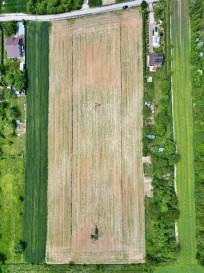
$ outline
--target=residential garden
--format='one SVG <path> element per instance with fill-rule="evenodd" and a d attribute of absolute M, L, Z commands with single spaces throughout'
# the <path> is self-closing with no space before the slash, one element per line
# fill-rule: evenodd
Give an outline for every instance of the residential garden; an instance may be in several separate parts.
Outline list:
<path fill-rule="evenodd" d="M 25 90 L 25 84 L 26 80 L 25 73 L 19 69 L 20 63 L 19 59 L 8 59 L 4 46 L 4 37 L 9 36 L 16 30 L 16 23 L 10 24 L 2 24 L 0 27 L 1 40 L 0 47 L 1 57 L 0 72 L 0 219 L 1 223 L 0 234 L 0 262 L 14 263 L 23 261 L 23 251 L 25 247 L 22 236 L 23 209 L 24 197 L 24 184 L 25 152 L 25 134 L 19 134 L 18 129 L 18 124 L 23 120 L 25 120 L 25 113 L 24 108 L 25 100 L 25 96 L 24 92 L 20 96 L 20 92 Z M 8 25 L 13 25 L 11 29 Z M 12 29 L 12 33 L 8 32 Z M 18 93 L 14 92 L 18 89 Z"/>

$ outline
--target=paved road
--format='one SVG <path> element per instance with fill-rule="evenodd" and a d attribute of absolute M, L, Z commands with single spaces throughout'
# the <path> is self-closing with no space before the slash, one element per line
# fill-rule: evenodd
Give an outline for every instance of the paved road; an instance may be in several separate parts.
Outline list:
<path fill-rule="evenodd" d="M 83 10 L 79 10 L 71 12 L 49 15 L 30 15 L 21 13 L 7 14 L 1 14 L 0 17 L 0 22 L 10 21 L 14 20 L 17 21 L 21 21 L 22 19 L 26 20 L 35 21 L 47 21 L 60 20 L 65 19 L 94 14 L 103 13 L 116 10 L 121 10 L 124 5 L 128 5 L 128 7 L 133 7 L 142 5 L 141 4 L 142 0 L 134 0 L 136 1 L 127 2 L 119 4 L 115 4 L 113 5 L 95 8 L 91 8 Z M 161 0 L 146 0 L 147 3 L 157 2 Z"/>

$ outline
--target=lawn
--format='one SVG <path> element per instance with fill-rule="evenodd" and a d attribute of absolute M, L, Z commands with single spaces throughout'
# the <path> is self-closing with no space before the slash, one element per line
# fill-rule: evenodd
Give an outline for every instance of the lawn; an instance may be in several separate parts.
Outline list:
<path fill-rule="evenodd" d="M 0 186 L 1 190 L 0 195 L 0 220 L 1 224 L 0 235 L 0 253 L 6 257 L 6 263 L 14 263 L 19 262 L 24 260 L 21 254 L 16 256 L 11 252 L 15 242 L 22 240 L 22 227 L 23 199 L 24 191 L 23 187 L 24 181 L 24 173 L 25 163 L 24 159 L 20 155 L 24 154 L 25 146 L 25 134 L 19 137 L 15 137 L 10 134 L 11 132 L 5 130 L 5 137 L 8 137 L 7 141 L 12 141 L 12 145 L 8 147 L 5 144 L 2 149 L 5 154 L 4 159 L 0 159 Z M 13 155 L 10 159 L 9 155 Z"/>
<path fill-rule="evenodd" d="M 26 12 L 26 0 L 0 0 L 0 13 L 11 13 Z"/>
<path fill-rule="evenodd" d="M 27 245 L 25 255 L 26 261 L 33 262 L 39 262 L 44 260 L 45 253 L 47 222 L 46 223 L 47 211 L 47 144 L 48 108 L 49 71 L 49 23 L 46 22 L 40 23 L 29 22 L 27 29 L 27 40 L 26 65 L 28 76 L 27 103 L 27 122 L 26 155 L 25 192 L 24 234 L 24 239 Z"/>
<path fill-rule="evenodd" d="M 22 255 L 15 255 L 11 252 L 15 242 L 22 240 L 22 225 L 24 186 L 24 177 L 25 161 L 23 156 L 25 151 L 25 134 L 20 136 L 16 136 L 16 130 L 8 127 L 3 127 L 3 132 L 4 138 L 0 138 L 0 149 L 3 154 L 0 160 L 0 209 L 0 220 L 1 224 L 0 233 L 0 252 L 5 258 L 7 263 L 23 261 Z M 25 95 L 20 97 L 14 98 L 8 100 L 7 103 L 12 105 L 17 108 L 19 114 L 18 119 L 25 119 L 24 103 Z"/>
<path fill-rule="evenodd" d="M 185 265 L 187 269 L 189 265 L 196 263 L 196 238 L 195 215 L 195 191 L 193 155 L 193 131 L 191 87 L 190 82 L 190 44 L 189 21 L 189 17 L 187 9 L 188 5 L 187 0 L 182 0 L 180 4 L 176 0 L 172 0 L 172 42 L 174 46 L 172 51 L 173 55 L 172 67 L 173 73 L 172 79 L 173 83 L 173 109 L 174 131 L 175 140 L 177 145 L 178 152 L 181 157 L 180 161 L 177 165 L 177 170 L 176 177 L 178 192 L 180 216 L 178 222 L 179 242 L 181 249 L 179 260 L 180 263 Z"/>

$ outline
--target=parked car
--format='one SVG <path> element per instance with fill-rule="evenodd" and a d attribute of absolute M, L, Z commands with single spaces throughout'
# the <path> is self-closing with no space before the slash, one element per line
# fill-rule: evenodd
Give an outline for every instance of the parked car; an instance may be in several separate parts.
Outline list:
<path fill-rule="evenodd" d="M 128 7 L 128 5 L 126 5 L 122 7 L 124 8 L 122 9 L 127 9 Z"/>

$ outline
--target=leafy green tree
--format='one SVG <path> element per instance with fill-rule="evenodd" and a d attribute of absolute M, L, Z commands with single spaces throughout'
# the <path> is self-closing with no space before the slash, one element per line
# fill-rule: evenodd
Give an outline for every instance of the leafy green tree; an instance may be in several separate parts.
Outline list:
<path fill-rule="evenodd" d="M 5 124 L 7 124 L 9 128 L 14 129 L 16 128 L 16 122 L 13 118 L 13 120 L 5 120 Z"/>
<path fill-rule="evenodd" d="M 15 34 L 16 34 L 17 25 L 16 21 L 11 21 L 9 22 L 10 21 L 3 23 L 3 29 L 5 33 L 6 36 L 9 37 Z"/>
<path fill-rule="evenodd" d="M 143 10 L 145 10 L 148 6 L 147 2 L 144 0 L 143 0 L 141 4 L 142 11 Z"/>

